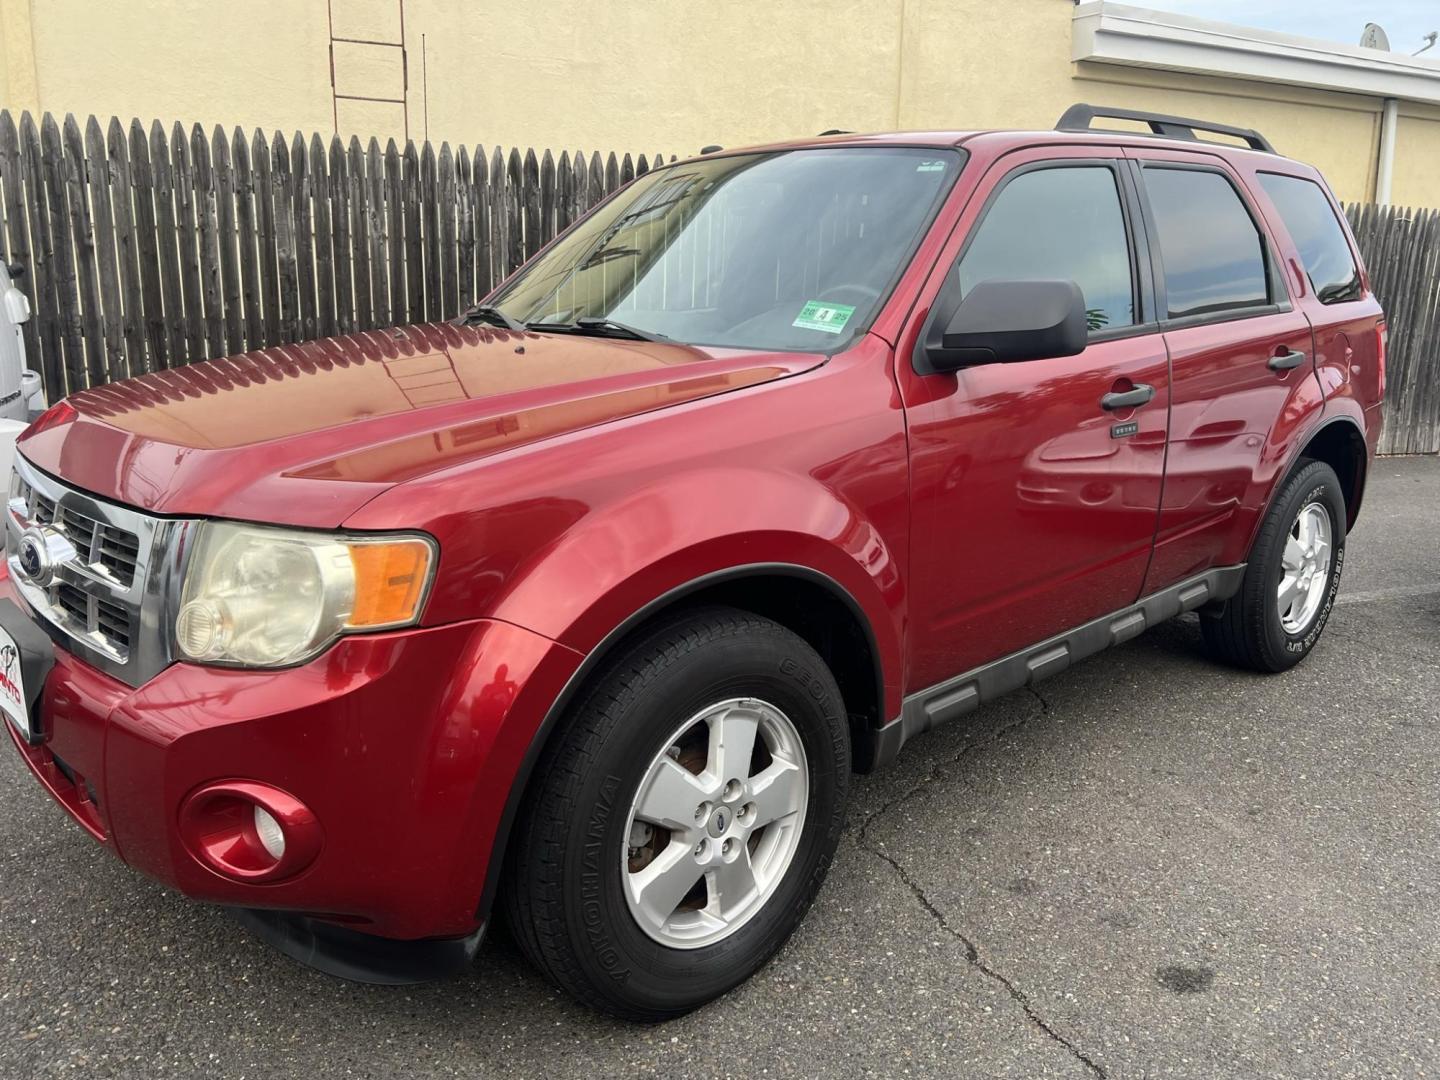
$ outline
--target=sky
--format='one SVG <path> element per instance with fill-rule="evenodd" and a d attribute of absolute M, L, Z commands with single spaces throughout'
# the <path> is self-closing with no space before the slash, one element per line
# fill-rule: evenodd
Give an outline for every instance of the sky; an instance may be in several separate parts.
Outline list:
<path fill-rule="evenodd" d="M 1358 45 L 1366 22 L 1376 22 L 1387 32 L 1393 52 L 1415 53 L 1424 44 L 1423 35 L 1440 28 L 1440 0 L 1126 0 L 1137 5 L 1220 21 Z M 1440 62 L 1440 44 L 1424 54 Z"/>

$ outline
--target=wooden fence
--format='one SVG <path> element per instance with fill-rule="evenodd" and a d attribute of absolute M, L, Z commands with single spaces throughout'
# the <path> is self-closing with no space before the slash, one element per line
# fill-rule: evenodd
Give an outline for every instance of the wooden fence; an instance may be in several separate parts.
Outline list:
<path fill-rule="evenodd" d="M 182 128 L 112 119 L 106 129 L 92 116 L 82 129 L 73 116 L 14 119 L 5 111 L 0 114 L 0 255 L 27 268 L 18 285 L 30 296 L 35 316 L 23 327 L 29 364 L 40 371 L 49 399 L 110 380 L 277 344 L 403 323 L 454 317 L 604 196 L 661 160 L 660 156 L 544 152 L 422 145 L 309 136 Z"/>
<path fill-rule="evenodd" d="M 114 379 L 277 344 L 403 323 L 453 317 L 604 196 L 661 161 L 661 156 L 545 152 L 388 143 L 245 132 L 152 124 L 66 120 L 0 117 L 0 256 L 27 267 L 20 281 L 36 314 L 23 328 L 29 363 L 40 371 L 50 399 Z M 1387 419 L 1380 449 L 1387 453 L 1440 453 L 1440 211 L 1354 204 L 1346 208 L 1389 321 Z"/>
<path fill-rule="evenodd" d="M 1350 204 L 1346 213 L 1365 259 L 1375 293 L 1386 311 L 1388 326 L 1386 416 L 1379 451 L 1388 454 L 1440 453 L 1440 209 L 1413 209 L 1390 206 Z"/>

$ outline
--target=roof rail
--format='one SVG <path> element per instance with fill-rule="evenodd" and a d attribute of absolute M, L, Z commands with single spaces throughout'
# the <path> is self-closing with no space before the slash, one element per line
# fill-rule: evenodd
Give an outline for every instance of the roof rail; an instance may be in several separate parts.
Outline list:
<path fill-rule="evenodd" d="M 1226 135 L 1242 140 L 1252 149 L 1272 154 L 1277 153 L 1271 143 L 1255 130 L 1139 110 L 1104 107 L 1078 103 L 1068 108 L 1054 127 L 1060 131 L 1086 131 L 1106 129 L 1092 129 L 1091 122 L 1097 118 L 1130 120 L 1148 124 L 1153 135 L 1179 140 L 1198 141 L 1196 131 Z"/>

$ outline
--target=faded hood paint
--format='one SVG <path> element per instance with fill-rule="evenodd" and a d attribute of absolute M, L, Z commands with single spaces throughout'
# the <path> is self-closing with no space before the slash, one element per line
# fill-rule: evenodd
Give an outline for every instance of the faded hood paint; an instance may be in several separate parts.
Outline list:
<path fill-rule="evenodd" d="M 76 393 L 49 412 L 19 439 L 19 450 L 36 466 L 101 497 L 162 514 L 227 517 L 314 527 L 335 527 L 371 498 L 397 483 L 452 465 L 550 437 L 805 371 L 823 362 L 822 355 L 760 352 L 505 330 L 433 323 L 282 346 L 144 376 Z"/>

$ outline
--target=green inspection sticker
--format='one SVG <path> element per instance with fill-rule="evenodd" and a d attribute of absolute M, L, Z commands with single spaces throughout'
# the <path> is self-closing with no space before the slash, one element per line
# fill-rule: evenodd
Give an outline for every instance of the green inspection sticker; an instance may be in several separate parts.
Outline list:
<path fill-rule="evenodd" d="M 813 300 L 806 303 L 791 325 L 800 328 L 835 334 L 841 333 L 855 310 L 853 305 L 831 304 Z"/>

